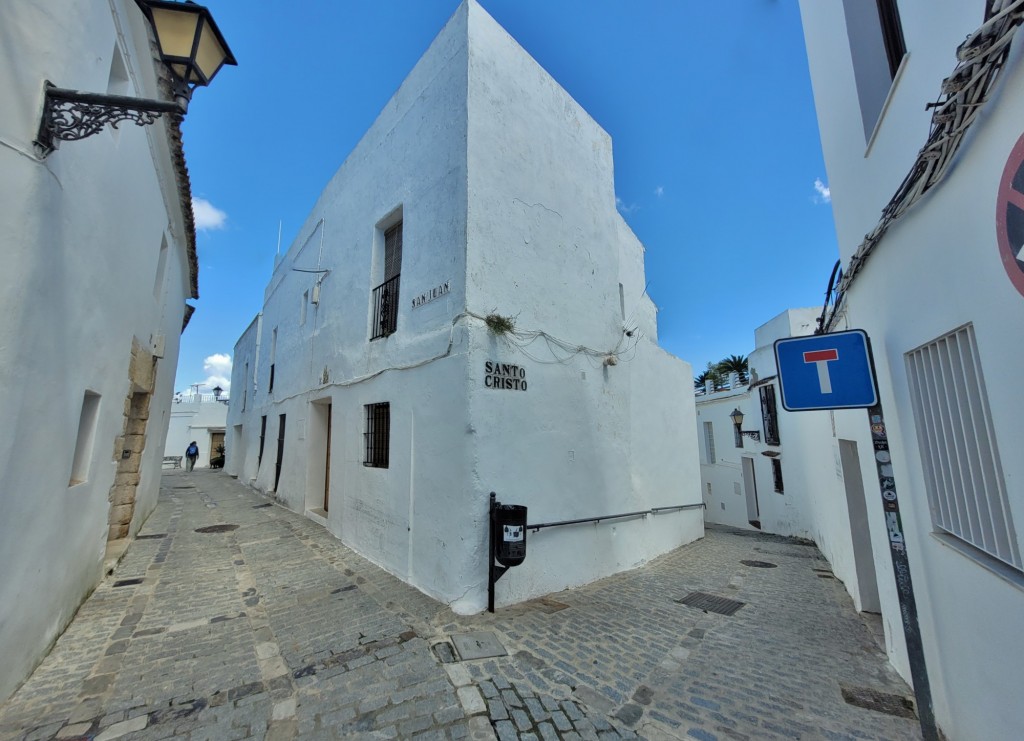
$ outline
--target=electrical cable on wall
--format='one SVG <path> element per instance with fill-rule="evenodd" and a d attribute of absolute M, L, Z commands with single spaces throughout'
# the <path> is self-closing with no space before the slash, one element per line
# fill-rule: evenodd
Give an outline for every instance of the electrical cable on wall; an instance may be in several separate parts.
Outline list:
<path fill-rule="evenodd" d="M 911 169 L 882 213 L 880 221 L 855 251 L 836 289 L 836 298 L 828 319 L 819 325 L 819 333 L 830 331 L 844 305 L 847 291 L 890 226 L 899 219 L 930 190 L 944 179 L 962 143 L 965 134 L 978 117 L 982 107 L 991 95 L 1007 57 L 1018 27 L 1024 20 L 1024 0 L 992 0 L 989 18 L 957 48 L 958 63 L 952 74 L 943 80 L 939 100 L 926 106 L 933 110 L 930 134 Z"/>

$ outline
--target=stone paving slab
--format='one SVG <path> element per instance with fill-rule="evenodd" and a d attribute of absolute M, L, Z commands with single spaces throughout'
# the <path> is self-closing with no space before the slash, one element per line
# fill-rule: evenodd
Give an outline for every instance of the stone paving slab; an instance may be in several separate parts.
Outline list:
<path fill-rule="evenodd" d="M 846 704 L 843 689 L 896 695 L 895 708 L 912 693 L 893 671 L 838 581 L 828 578 L 828 565 L 813 546 L 782 538 L 710 529 L 706 537 L 630 572 L 490 614 L 462 617 L 359 557 L 313 521 L 277 506 L 218 471 L 164 473 L 159 504 L 112 574 L 96 589 L 41 666 L 0 709 L 0 739 L 419 739 L 629 739 L 920 739 L 916 720 Z M 451 637 L 472 632 L 492 632 L 509 655 L 461 661 Z M 695 591 L 744 603 L 732 616 L 707 612 L 678 602 Z M 743 561 L 771 562 L 775 568 L 744 566 Z"/>

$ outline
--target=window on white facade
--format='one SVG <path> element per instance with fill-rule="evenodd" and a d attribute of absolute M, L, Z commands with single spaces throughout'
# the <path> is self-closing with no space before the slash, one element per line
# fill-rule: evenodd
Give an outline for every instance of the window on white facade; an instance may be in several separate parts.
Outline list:
<path fill-rule="evenodd" d="M 388 402 L 365 405 L 366 415 L 366 429 L 364 435 L 365 448 L 364 465 L 370 467 L 389 468 L 390 414 L 390 406 Z"/>
<path fill-rule="evenodd" d="M 716 456 L 713 429 L 713 422 L 709 421 L 703 422 L 706 463 L 710 464 L 714 464 L 716 460 Z"/>
<path fill-rule="evenodd" d="M 906 359 L 918 438 L 932 517 L 935 527 L 1018 569 L 1023 568 L 1011 514 L 973 328 L 967 325 L 908 353 Z"/>
<path fill-rule="evenodd" d="M 385 230 L 383 236 L 383 282 L 372 291 L 373 311 L 371 321 L 371 340 L 387 337 L 396 331 L 403 243 L 403 222 L 399 221 Z"/>
<path fill-rule="evenodd" d="M 100 400 L 100 395 L 90 391 L 86 391 L 83 400 L 71 472 L 68 485 L 73 486 L 87 481 L 89 472 L 97 423 Z"/>
<path fill-rule="evenodd" d="M 869 142 L 882 112 L 892 84 L 906 51 L 902 27 L 896 0 L 843 0 L 844 11 L 865 137 Z"/>
<path fill-rule="evenodd" d="M 269 374 L 268 393 L 273 393 L 275 378 L 276 351 L 278 331 L 276 327 L 272 331 L 270 354 L 270 365 Z"/>

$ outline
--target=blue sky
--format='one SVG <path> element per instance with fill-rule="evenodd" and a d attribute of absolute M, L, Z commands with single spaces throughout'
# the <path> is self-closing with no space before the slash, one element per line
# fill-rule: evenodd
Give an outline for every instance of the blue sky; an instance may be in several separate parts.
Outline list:
<path fill-rule="evenodd" d="M 659 309 L 659 344 L 700 370 L 710 361 L 753 350 L 753 329 L 788 307 L 820 305 L 837 248 L 796 0 L 740 0 L 729 4 L 700 0 L 481 0 L 482 6 L 612 135 L 619 210 L 644 244 L 650 295 Z M 324 187 L 458 5 L 458 0 L 294 0 L 286 2 L 207 1 L 240 66 L 224 68 L 208 89 L 197 90 L 182 128 L 197 209 L 201 299 L 183 338 L 175 388 L 224 377 L 235 341 L 260 309 L 276 251 L 279 222 L 285 251 Z"/>

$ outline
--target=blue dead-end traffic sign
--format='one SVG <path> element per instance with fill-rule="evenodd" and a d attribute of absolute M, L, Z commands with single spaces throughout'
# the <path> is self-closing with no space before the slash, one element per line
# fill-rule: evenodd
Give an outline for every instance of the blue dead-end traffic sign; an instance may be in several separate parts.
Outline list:
<path fill-rule="evenodd" d="M 776 340 L 774 346 L 778 371 L 782 405 L 788 411 L 798 411 L 871 407 L 877 403 L 878 398 L 868 337 L 862 329 L 837 333 Z"/>

